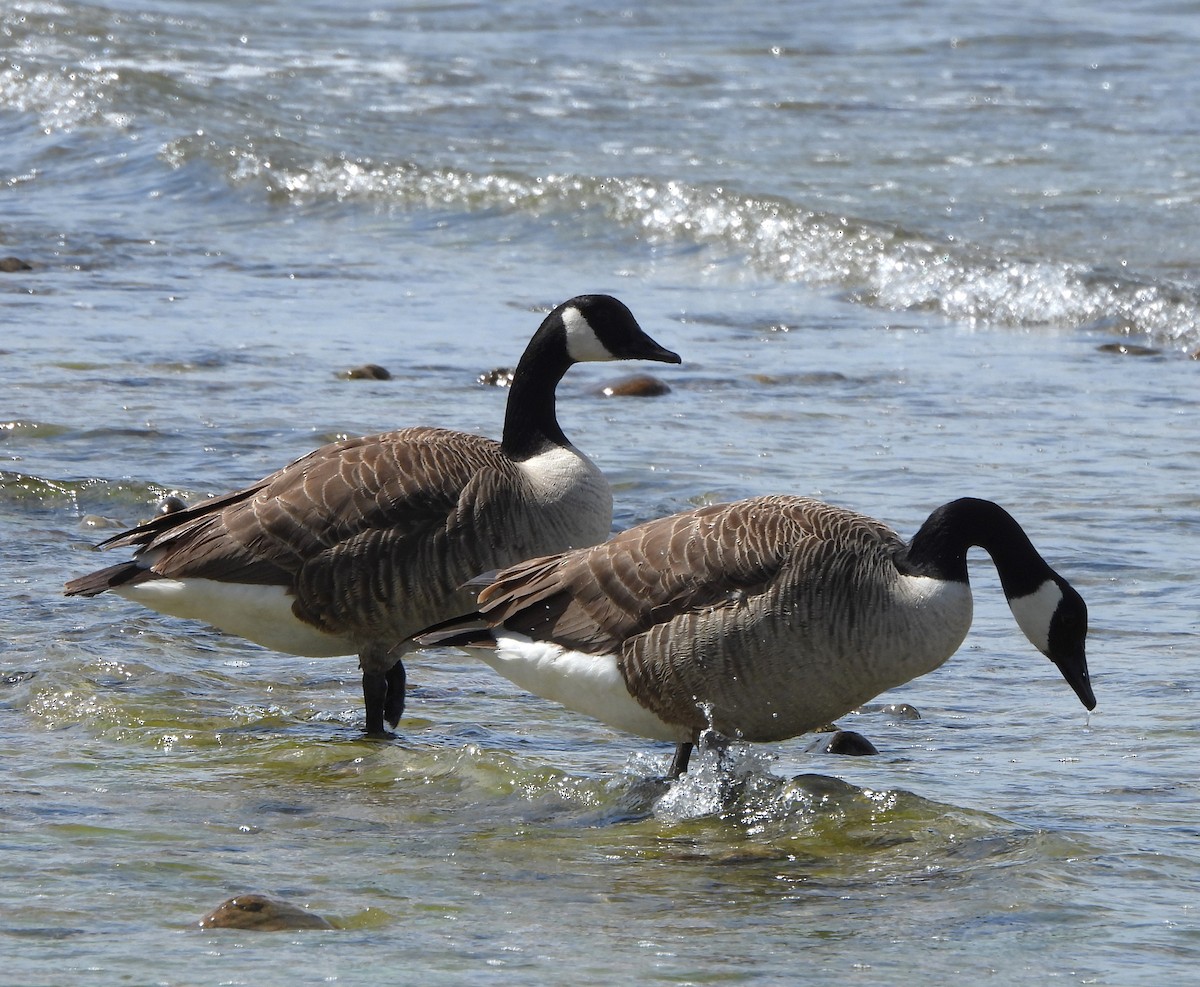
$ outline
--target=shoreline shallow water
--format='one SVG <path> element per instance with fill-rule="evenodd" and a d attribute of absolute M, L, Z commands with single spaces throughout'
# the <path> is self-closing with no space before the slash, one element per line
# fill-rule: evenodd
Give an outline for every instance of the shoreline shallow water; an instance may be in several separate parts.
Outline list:
<path fill-rule="evenodd" d="M 351 980 L 378 964 L 403 964 L 437 983 L 500 976 L 545 978 L 586 941 L 584 980 L 637 975 L 652 982 L 783 982 L 793 975 L 797 935 L 818 971 L 880 983 L 917 968 L 946 976 L 1045 972 L 1108 983 L 1148 982 L 1192 949 L 1187 890 L 1195 876 L 1189 736 L 1196 730 L 1177 681 L 1191 651 L 1188 545 L 1196 503 L 1182 466 L 1196 456 L 1180 429 L 1155 431 L 1151 445 L 1172 454 L 1136 460 L 1146 500 L 1133 506 L 1110 497 L 1130 468 L 1130 435 L 1103 423 L 1107 407 L 1160 407 L 1175 371 L 1182 403 L 1188 363 L 1155 366 L 1156 394 L 1088 339 L 843 327 L 832 348 L 819 328 L 778 333 L 752 329 L 725 350 L 767 349 L 770 378 L 679 367 L 665 399 L 616 402 L 564 381 L 563 424 L 579 444 L 606 461 L 617 490 L 619 526 L 692 502 L 795 488 L 875 513 L 909 535 L 931 504 L 968 491 L 1010 504 L 1046 555 L 1080 587 L 1092 610 L 1091 660 L 1100 709 L 1086 717 L 1052 668 L 1019 637 L 985 558 L 972 559 L 977 615 L 965 648 L 941 670 L 883 698 L 914 704 L 924 718 L 902 722 L 874 712 L 844 720 L 882 750 L 877 759 L 808 755 L 803 740 L 754 748 L 732 774 L 707 770 L 668 793 L 648 781 L 665 770 L 668 752 L 530 698 L 451 651 L 414 660 L 409 711 L 396 744 L 361 742 L 354 661 L 291 659 L 123 604 L 60 600 L 61 579 L 95 564 L 86 548 L 105 533 L 79 524 L 87 514 L 136 521 L 172 481 L 98 480 L 33 482 L 71 441 L 13 433 L 0 520 L 11 533 L 2 552 L 12 591 L 3 651 L 10 848 L 7 881 L 16 969 L 37 984 L 39 942 L 62 939 L 103 956 L 101 981 L 136 974 L 141 960 L 105 943 L 181 931 L 230 894 L 262 890 L 318 910 L 344 928 L 298 939 L 306 967 Z M 139 434 L 127 457 L 145 463 L 152 448 L 171 479 L 219 462 L 213 485 L 236 484 L 282 447 L 321 440 L 307 430 L 219 434 L 240 456 L 200 451 L 207 429 L 180 415 L 171 435 Z M 191 933 L 168 948 L 164 965 L 189 964 L 266 983 L 279 956 L 271 947 Z M 1059 361 L 1085 353 L 1091 381 L 1068 406 L 1058 399 Z M 499 396 L 473 384 L 474 365 L 455 384 L 414 381 L 419 391 L 455 387 L 491 408 Z M 961 379 L 967 371 L 986 417 L 936 381 Z M 167 377 L 151 387 L 181 407 L 193 399 Z M 1138 540 L 1112 544 L 1130 513 L 1142 519 Z M 359 386 L 319 376 L 314 394 Z M 111 434 L 75 441 L 110 448 Z M 637 435 L 641 459 L 629 459 L 628 436 Z M 733 961 L 734 932 L 750 952 Z M 697 428 L 713 442 L 683 444 Z M 978 436 L 995 433 L 983 458 Z"/>
<path fill-rule="evenodd" d="M 6 766 L 0 803 L 0 943 L 14 984 L 361 982 L 397 976 L 430 984 L 638 983 L 661 984 L 1030 980 L 1134 986 L 1188 978 L 1200 956 L 1195 751 L 1197 476 L 1197 314 L 1194 23 L 1168 5 L 962 5 L 741 8 L 667 5 L 624 13 L 580 8 L 391 5 L 350 13 L 325 6 L 30 3 L 0 12 L 0 172 L 6 193 L 0 247 L 35 269 L 0 274 L 0 753 Z M 409 709 L 396 742 L 364 742 L 354 659 L 293 659 L 113 600 L 64 600 L 61 584 L 100 562 L 90 547 L 174 491 L 188 499 L 234 489 L 336 437 L 420 423 L 498 434 L 507 392 L 477 379 L 514 361 L 547 307 L 583 290 L 612 292 L 685 364 L 653 370 L 671 392 L 645 400 L 600 394 L 626 367 L 575 367 L 559 389 L 563 429 L 613 480 L 618 528 L 698 504 L 774 492 L 816 496 L 880 518 L 908 537 L 936 505 L 965 494 L 1003 503 L 1090 604 L 1089 659 L 1099 706 L 1090 716 L 1014 625 L 986 556 L 971 554 L 976 620 L 964 648 L 943 667 L 842 720 L 881 751 L 859 759 L 808 752 L 809 738 L 735 751 L 721 770 L 706 758 L 677 786 L 658 782 L 671 752 L 530 698 L 459 653 L 436 650 L 412 660 Z M 194 928 L 224 898 L 253 890 L 315 910 L 340 929 L 262 934 Z M 340 380 L 339 371 L 372 362 L 392 380 Z M 1110 343 L 1152 345 L 1156 356 L 1103 351 Z M 912 704 L 921 719 L 894 718 L 882 705 Z"/>

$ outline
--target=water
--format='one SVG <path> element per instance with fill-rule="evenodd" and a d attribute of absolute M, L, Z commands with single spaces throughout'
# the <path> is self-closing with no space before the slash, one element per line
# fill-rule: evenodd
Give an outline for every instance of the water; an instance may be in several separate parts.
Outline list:
<path fill-rule="evenodd" d="M 1196 367 L 1200 320 L 1195 232 L 1200 189 L 1195 10 L 1163 0 L 1116 4 L 849 3 L 573 5 L 157 3 L 8 3 L 0 12 L 0 248 L 34 270 L 0 274 L 0 581 L 0 751 L 4 759 L 0 909 L 7 979 L 20 984 L 367 982 L 741 984 L 1050 981 L 1131 985 L 1187 978 L 1200 955 L 1196 797 Z M 563 427 L 613 478 L 619 527 L 701 502 L 777 491 L 814 495 L 874 514 L 910 535 L 935 505 L 968 493 L 1003 502 L 1089 602 L 1097 711 L 1089 716 L 1015 628 L 984 556 L 973 561 L 977 622 L 956 659 L 842 723 L 871 737 L 881 756 L 853 759 L 807 753 L 805 738 L 704 761 L 673 789 L 657 781 L 670 752 L 531 699 L 454 652 L 419 658 L 401 741 L 365 743 L 354 661 L 289 658 L 112 600 L 64 600 L 61 582 L 98 564 L 87 546 L 148 514 L 164 492 L 196 497 L 240 486 L 335 436 L 423 422 L 497 434 L 506 392 L 475 383 L 480 372 L 512 364 L 545 308 L 580 291 L 612 291 L 686 364 L 652 368 L 673 390 L 655 401 L 604 399 L 595 390 L 627 368 L 576 367 L 560 389 Z M 334 933 L 199 932 L 190 926 L 225 897 L 257 889 L 310 907 L 342 926 Z M 336 372 L 369 361 L 391 369 L 392 382 L 343 381 Z M 923 718 L 895 719 L 882 702 L 911 702 Z M 1107 343 L 1150 347 L 1146 357 L 1103 351 Z"/>

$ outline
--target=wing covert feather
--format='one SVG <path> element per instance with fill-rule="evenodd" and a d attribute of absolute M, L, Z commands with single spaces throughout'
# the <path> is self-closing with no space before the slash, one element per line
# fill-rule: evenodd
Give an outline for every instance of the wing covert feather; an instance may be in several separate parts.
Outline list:
<path fill-rule="evenodd" d="M 762 497 L 730 504 L 709 506 L 642 524 L 592 548 L 530 561 L 505 570 L 479 595 L 480 610 L 492 624 L 589 653 L 615 652 L 633 637 L 701 612 L 738 605 L 768 590 L 788 563 L 806 544 L 834 538 L 862 543 L 901 542 L 892 531 L 878 522 L 800 497 Z"/>
<path fill-rule="evenodd" d="M 387 531 L 396 547 L 446 525 L 459 506 L 460 493 L 476 474 L 504 463 L 497 443 L 491 439 L 422 426 L 351 439 L 321 447 L 242 491 L 209 499 L 184 510 L 152 520 L 107 542 L 105 546 L 137 545 L 153 559 L 152 569 L 165 577 L 183 576 L 288 584 L 299 569 L 323 559 L 353 558 L 349 548 L 371 532 Z"/>

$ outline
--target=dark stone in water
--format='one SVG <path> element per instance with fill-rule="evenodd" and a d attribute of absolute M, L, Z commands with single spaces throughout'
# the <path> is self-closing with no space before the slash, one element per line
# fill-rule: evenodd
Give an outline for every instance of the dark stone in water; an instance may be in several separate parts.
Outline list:
<path fill-rule="evenodd" d="M 1161 355 L 1161 349 L 1130 343 L 1118 342 L 1103 344 L 1097 347 L 1099 352 L 1125 356 L 1154 356 Z"/>
<path fill-rule="evenodd" d="M 510 368 L 497 368 L 480 375 L 477 379 L 478 383 L 486 386 L 507 387 L 511 385 L 514 373 L 514 370 Z"/>
<path fill-rule="evenodd" d="M 870 741 L 862 735 L 853 731 L 838 730 L 827 737 L 822 737 L 809 748 L 809 752 L 856 756 L 861 756 L 878 754 L 878 751 Z"/>
<path fill-rule="evenodd" d="M 165 516 L 185 510 L 187 506 L 186 502 L 180 497 L 173 495 L 169 495 L 161 500 L 158 505 L 156 512 L 157 516 Z"/>
<path fill-rule="evenodd" d="M 854 798 L 862 794 L 862 790 L 848 782 L 834 777 L 812 773 L 803 773 L 793 776 L 790 780 L 792 785 L 801 787 L 805 792 L 811 795 L 839 799 Z"/>
<path fill-rule="evenodd" d="M 285 901 L 260 894 L 250 893 L 230 898 L 199 920 L 199 927 L 205 929 L 224 928 L 268 932 L 316 929 L 327 930 L 337 927 L 321 916 Z"/>
<path fill-rule="evenodd" d="M 94 529 L 117 528 L 127 528 L 128 524 L 124 521 L 115 518 L 111 518 L 93 514 L 86 514 L 80 520 L 79 524 L 80 528 Z"/>
<path fill-rule="evenodd" d="M 342 379 L 353 380 L 391 380 L 393 375 L 385 368 L 376 364 L 365 364 L 359 367 L 348 369 L 338 374 Z"/>
<path fill-rule="evenodd" d="M 601 396 L 610 397 L 653 397 L 660 396 L 670 393 L 671 389 L 665 382 L 649 374 L 633 374 L 618 379 L 597 389 L 595 393 Z"/>
<path fill-rule="evenodd" d="M 14 256 L 7 256 L 0 259 L 0 272 L 8 273 L 25 272 L 33 270 L 32 266 L 20 259 Z"/>
<path fill-rule="evenodd" d="M 916 708 L 906 703 L 889 703 L 876 706 L 868 705 L 857 708 L 853 712 L 857 714 L 868 714 L 881 713 L 893 719 L 902 720 L 921 720 L 921 715 Z M 822 732 L 828 732 L 839 729 L 835 724 Z"/>
<path fill-rule="evenodd" d="M 921 719 L 921 715 L 917 709 L 909 704 L 905 703 L 892 703 L 883 705 L 879 711 L 894 719 L 909 720 L 917 720 Z"/>
<path fill-rule="evenodd" d="M 305 815 L 313 811 L 311 806 L 301 803 L 272 799 L 257 803 L 254 807 L 256 814 L 265 813 L 270 813 L 287 816 L 300 816 Z"/>

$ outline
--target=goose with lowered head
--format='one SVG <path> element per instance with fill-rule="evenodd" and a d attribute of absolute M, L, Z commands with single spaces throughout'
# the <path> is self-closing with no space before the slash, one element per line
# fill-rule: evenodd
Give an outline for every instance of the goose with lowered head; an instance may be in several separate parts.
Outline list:
<path fill-rule="evenodd" d="M 963 643 L 973 618 L 966 556 L 972 545 L 989 552 L 1015 620 L 1033 645 L 1051 660 L 1088 710 L 1095 706 L 1085 655 L 1088 610 L 1078 592 L 1045 562 L 1011 514 L 992 502 L 967 497 L 937 508 L 908 543 L 879 521 L 819 501 L 789 496 L 768 496 L 696 509 L 636 526 L 597 546 L 526 561 L 497 574 L 479 593 L 477 612 L 418 635 L 421 642 L 463 646 L 520 687 L 628 732 L 678 744 L 671 775 L 685 771 L 692 746 L 704 730 L 746 741 L 779 741 L 813 730 L 880 694 L 942 665 Z"/>

